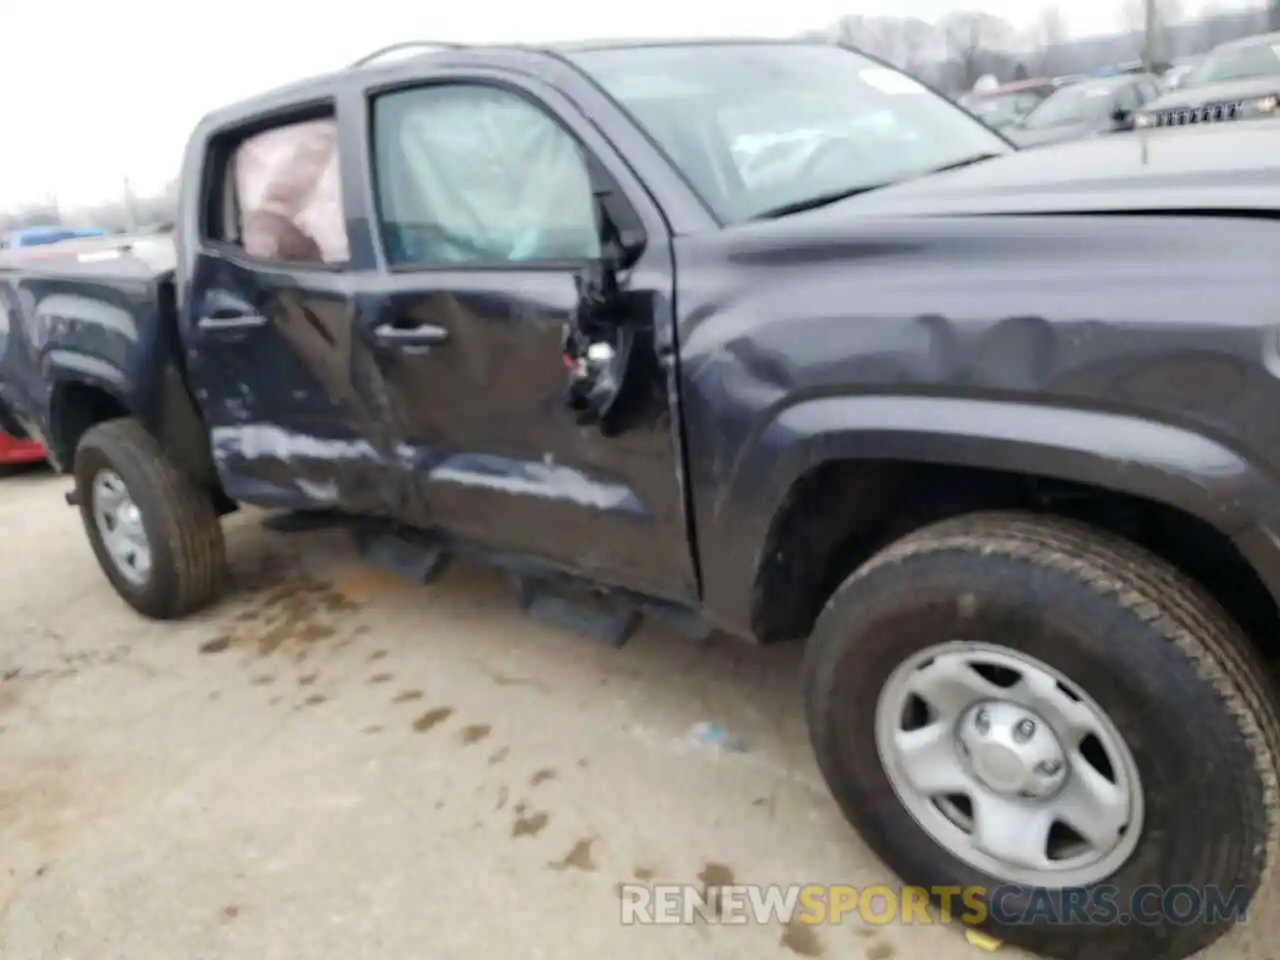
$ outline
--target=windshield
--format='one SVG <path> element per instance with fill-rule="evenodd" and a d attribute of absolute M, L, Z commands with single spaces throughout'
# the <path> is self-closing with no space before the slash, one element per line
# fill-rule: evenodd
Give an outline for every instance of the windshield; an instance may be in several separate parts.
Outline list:
<path fill-rule="evenodd" d="M 1224 47 L 1212 53 L 1185 77 L 1179 85 L 1183 88 L 1280 74 L 1280 43 L 1257 42 L 1252 44 Z"/>
<path fill-rule="evenodd" d="M 636 118 L 723 223 L 738 222 L 805 201 L 910 179 L 978 156 L 1011 152 L 1012 147 L 961 109 L 902 74 L 845 49 L 827 45 L 744 43 L 613 48 L 573 53 L 570 57 Z"/>
<path fill-rule="evenodd" d="M 1082 124 L 1101 120 L 1110 112 L 1111 94 L 1115 88 L 1114 84 L 1093 84 L 1085 83 L 1063 88 L 1049 97 L 1025 118 L 1022 125 L 1027 128 L 1035 129 L 1070 124 Z"/>

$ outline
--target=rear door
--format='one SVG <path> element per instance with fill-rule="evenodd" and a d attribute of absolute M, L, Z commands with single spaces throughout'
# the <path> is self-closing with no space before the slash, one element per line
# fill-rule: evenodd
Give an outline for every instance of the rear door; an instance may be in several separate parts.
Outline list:
<path fill-rule="evenodd" d="M 368 126 L 371 142 L 368 190 L 376 198 L 379 226 L 373 232 L 384 271 L 362 320 L 368 325 L 414 487 L 426 512 L 421 521 L 496 550 L 534 557 L 566 569 L 671 599 L 692 600 L 697 593 L 682 491 L 678 434 L 669 403 L 673 357 L 656 355 L 654 343 L 671 343 L 673 277 L 669 237 L 660 212 L 595 127 L 555 90 L 523 75 L 457 71 L 418 85 L 370 91 Z M 568 379 L 561 340 L 579 304 L 578 279 L 601 254 L 600 224 L 588 168 L 592 162 L 649 235 L 644 254 L 622 278 L 628 317 L 642 329 L 642 343 L 628 374 L 634 413 L 614 436 L 576 421 L 564 398 Z"/>
<path fill-rule="evenodd" d="M 208 201 L 190 259 L 181 325 L 192 384 L 211 430 L 214 459 L 228 494 L 241 502 L 290 508 L 339 507 L 359 513 L 400 515 L 410 511 L 403 499 L 407 487 L 394 455 L 394 443 L 375 360 L 359 324 L 361 272 L 352 267 L 343 203 L 338 125 L 332 104 L 311 104 L 271 125 L 214 131 L 209 143 L 203 192 Z"/>

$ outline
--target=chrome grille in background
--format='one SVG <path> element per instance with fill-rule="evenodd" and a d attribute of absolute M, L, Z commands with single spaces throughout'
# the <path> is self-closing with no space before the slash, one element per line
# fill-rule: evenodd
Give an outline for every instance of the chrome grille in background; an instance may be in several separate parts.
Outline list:
<path fill-rule="evenodd" d="M 1174 108 L 1151 112 L 1154 127 L 1164 127 L 1235 120 L 1240 116 L 1246 101 L 1242 100 L 1207 103 L 1197 107 Z"/>

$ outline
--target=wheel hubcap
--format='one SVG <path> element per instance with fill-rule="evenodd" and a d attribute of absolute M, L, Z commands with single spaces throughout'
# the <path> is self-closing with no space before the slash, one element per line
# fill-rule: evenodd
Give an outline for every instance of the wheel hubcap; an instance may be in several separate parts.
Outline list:
<path fill-rule="evenodd" d="M 1052 888 L 1091 884 L 1113 874 L 1132 853 L 1142 832 L 1142 793 L 1136 763 L 1118 731 L 1099 705 L 1049 665 L 1008 648 L 985 644 L 953 642 L 925 649 L 899 666 L 887 681 L 877 703 L 876 736 L 881 762 L 899 799 L 924 830 L 951 854 L 972 866 L 1007 881 Z"/>
<path fill-rule="evenodd" d="M 94 477 L 92 492 L 93 515 L 100 538 L 112 563 L 123 577 L 132 584 L 141 585 L 147 581 L 151 568 L 151 551 L 140 511 L 121 478 L 113 471 L 103 470 Z"/>
<path fill-rule="evenodd" d="M 977 703 L 965 713 L 959 725 L 958 742 L 961 752 L 977 782 L 998 794 L 1045 800 L 1063 786 L 1067 772 L 1066 757 L 1060 742 L 1048 723 L 1031 710 L 1013 701 L 998 700 Z"/>

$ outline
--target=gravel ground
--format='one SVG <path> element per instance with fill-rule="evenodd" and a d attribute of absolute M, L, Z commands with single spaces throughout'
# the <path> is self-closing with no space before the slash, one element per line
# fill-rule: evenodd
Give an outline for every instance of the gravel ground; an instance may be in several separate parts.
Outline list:
<path fill-rule="evenodd" d="M 346 537 L 338 533 L 272 534 L 247 515 L 227 522 L 236 590 L 209 614 L 173 625 L 141 621 L 114 596 L 94 562 L 74 512 L 61 501 L 68 481 L 32 470 L 0 481 L 5 573 L 0 588 L 0 956 L 17 960 L 274 960 L 431 960 L 492 957 L 762 958 L 813 957 L 940 960 L 981 955 L 953 930 L 936 926 L 868 925 L 854 918 L 836 926 L 623 926 L 617 884 L 637 878 L 697 883 L 708 877 L 747 883 L 894 882 L 843 821 L 818 778 L 800 717 L 797 648 L 758 649 L 721 637 L 697 643 L 649 626 L 618 651 L 525 618 L 497 573 L 459 564 L 431 588 L 414 587 L 361 565 Z M 1252 920 L 1211 952 L 1214 960 L 1267 959 L 1276 941 L 1275 896 L 1268 894 Z M 708 719 L 746 740 L 745 752 L 727 753 L 689 740 L 690 727 Z"/>

